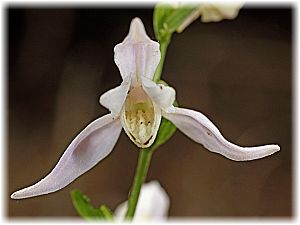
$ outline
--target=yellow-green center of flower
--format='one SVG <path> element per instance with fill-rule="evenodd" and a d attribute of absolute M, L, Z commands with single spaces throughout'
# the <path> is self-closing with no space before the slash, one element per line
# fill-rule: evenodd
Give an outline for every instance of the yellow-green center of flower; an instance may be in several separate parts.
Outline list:
<path fill-rule="evenodd" d="M 151 100 L 141 87 L 135 87 L 130 90 L 126 99 L 122 115 L 123 122 L 123 126 L 125 131 L 134 143 L 138 146 L 143 148 L 148 147 L 150 141 L 153 137 L 153 128 L 155 116 L 154 113 L 154 107 Z"/>

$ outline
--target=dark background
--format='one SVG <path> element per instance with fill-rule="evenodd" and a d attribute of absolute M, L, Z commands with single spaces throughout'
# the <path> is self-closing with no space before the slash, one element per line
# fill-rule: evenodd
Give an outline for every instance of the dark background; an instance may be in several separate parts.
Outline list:
<path fill-rule="evenodd" d="M 267 158 L 248 162 L 235 162 L 208 151 L 188 138 L 178 131 L 171 139 L 154 154 L 147 180 L 158 179 L 171 198 L 170 217 L 243 217 L 292 216 L 292 176 L 292 74 L 292 8 L 288 6 L 275 7 L 246 5 L 235 20 L 204 24 L 198 19 L 181 34 L 175 34 L 169 47 L 162 78 L 176 88 L 178 102 L 182 106 L 200 111 L 207 115 L 228 139 L 238 144 L 246 146 L 276 143 L 281 146 L 281 151 Z M 121 78 L 113 59 L 113 48 L 127 36 L 130 20 L 135 17 L 141 18 L 150 37 L 155 40 L 152 25 L 152 8 L 125 6 L 118 8 L 98 6 L 92 8 L 50 8 L 7 6 L 7 44 L 8 62 L 7 77 L 8 85 L 8 172 L 7 215 L 11 217 L 55 217 L 78 216 L 73 208 L 69 194 L 72 189 L 78 188 L 92 198 L 92 203 L 96 206 L 104 203 L 113 209 L 126 199 L 133 177 L 139 151 L 123 132 L 113 152 L 98 165 L 61 191 L 49 195 L 18 201 L 9 199 L 10 194 L 43 178 L 55 165 L 69 143 L 88 123 L 107 112 L 98 102 L 99 96 L 107 90 L 120 84 Z"/>

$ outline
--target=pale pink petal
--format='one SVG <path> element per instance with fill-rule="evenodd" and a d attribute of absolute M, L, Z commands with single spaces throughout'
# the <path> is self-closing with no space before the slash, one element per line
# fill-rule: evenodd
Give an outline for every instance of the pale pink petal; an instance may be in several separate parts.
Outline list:
<path fill-rule="evenodd" d="M 157 84 L 148 78 L 144 77 L 141 77 L 142 84 L 143 88 L 147 94 L 148 94 L 152 101 L 153 101 L 163 109 L 167 109 L 167 108 L 171 107 L 175 100 L 175 91 L 172 87 L 166 86 L 162 84 Z"/>
<path fill-rule="evenodd" d="M 163 116 L 175 124 L 177 128 L 181 130 L 185 134 L 193 140 L 201 144 L 209 150 L 220 154 L 230 159 L 238 161 L 252 160 L 268 156 L 280 150 L 280 147 L 277 145 L 268 145 L 253 147 L 241 147 L 230 142 L 226 140 L 212 122 L 205 116 L 199 112 L 192 110 L 174 107 L 172 111 L 170 109 L 168 113 L 163 113 Z"/>
<path fill-rule="evenodd" d="M 109 154 L 112 150 L 120 134 L 121 129 L 120 120 L 114 120 L 110 114 L 108 114 L 94 121 L 85 128 L 72 142 L 68 147 L 53 170 L 45 178 L 33 185 L 25 188 L 16 192 L 11 195 L 11 198 L 16 199 L 20 199 L 32 197 L 58 191 L 69 184 L 78 177 L 90 169 Z"/>
<path fill-rule="evenodd" d="M 142 22 L 139 18 L 134 18 L 131 23 L 129 33 L 122 43 L 116 45 L 114 49 L 115 55 L 115 62 L 119 69 L 123 79 L 129 75 L 132 79 L 134 84 L 139 81 L 139 76 L 144 76 L 152 79 L 158 64 L 160 60 L 160 56 L 159 43 L 151 40 L 147 35 L 144 26 Z"/>
<path fill-rule="evenodd" d="M 100 104 L 102 105 L 111 111 L 111 113 L 114 118 L 118 116 L 122 108 L 126 98 L 130 87 L 131 81 L 130 77 L 126 77 L 123 81 L 120 86 L 114 88 L 109 90 L 100 96 Z"/>

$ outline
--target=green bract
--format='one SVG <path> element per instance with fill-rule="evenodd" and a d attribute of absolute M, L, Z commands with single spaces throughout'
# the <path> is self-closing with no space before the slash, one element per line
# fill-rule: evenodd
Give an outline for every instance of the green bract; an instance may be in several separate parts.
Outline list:
<path fill-rule="evenodd" d="M 82 194 L 80 190 L 73 190 L 71 193 L 72 202 L 76 210 L 80 216 L 88 220 L 113 220 L 113 216 L 110 210 L 107 206 L 103 205 L 102 204 L 99 208 L 95 208 L 91 205 L 90 200 L 86 195 Z"/>
<path fill-rule="evenodd" d="M 173 32 L 175 32 L 178 27 L 188 18 L 193 11 L 197 9 L 198 5 L 184 5 L 160 3 L 161 4 L 157 4 L 154 11 L 153 22 L 155 34 L 156 37 L 159 42 L 164 42 L 169 41 L 170 38 Z"/>

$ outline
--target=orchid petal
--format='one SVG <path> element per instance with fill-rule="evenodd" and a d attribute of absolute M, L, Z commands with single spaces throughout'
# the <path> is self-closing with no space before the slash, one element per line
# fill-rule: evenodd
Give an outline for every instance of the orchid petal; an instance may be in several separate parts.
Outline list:
<path fill-rule="evenodd" d="M 202 4 L 199 8 L 199 12 L 201 16 L 201 21 L 204 22 L 218 22 L 224 19 L 232 19 L 236 18 L 238 14 L 241 7 L 242 7 L 243 3 L 238 2 L 238 3 L 225 4 L 215 3 L 210 3 Z"/>
<path fill-rule="evenodd" d="M 153 101 L 163 109 L 166 109 L 172 106 L 172 105 L 175 100 L 175 91 L 172 87 L 166 86 L 162 84 L 157 84 L 151 80 L 147 78 L 143 77 L 141 77 L 142 84 L 145 91 Z"/>
<path fill-rule="evenodd" d="M 161 186 L 158 181 L 152 181 L 148 183 L 142 185 L 141 191 L 133 221 L 143 221 L 158 220 L 162 220 L 167 218 L 170 202 L 170 200 L 165 190 Z M 124 219 L 127 209 L 127 200 L 118 206 L 115 211 L 115 219 L 120 222 Z"/>
<path fill-rule="evenodd" d="M 122 43 L 116 45 L 114 49 L 115 55 L 115 62 L 119 69 L 122 77 L 124 79 L 128 76 L 130 76 L 134 82 L 138 82 L 140 76 L 144 76 L 152 79 L 158 64 L 160 60 L 160 56 L 159 43 L 151 40 L 147 35 L 144 26 L 142 22 L 139 18 L 134 18 L 131 23 L 129 33 Z"/>
<path fill-rule="evenodd" d="M 131 81 L 130 77 L 126 77 L 123 81 L 120 86 L 114 88 L 106 92 L 100 96 L 100 104 L 109 109 L 111 113 L 114 118 L 119 115 L 120 112 L 126 99 L 127 95 L 128 92 L 130 87 Z"/>
<path fill-rule="evenodd" d="M 121 129 L 120 120 L 114 120 L 110 114 L 108 114 L 94 121 L 85 128 L 72 142 L 68 147 L 53 170 L 45 178 L 33 185 L 25 188 L 16 192 L 11 195 L 11 199 L 22 199 L 46 194 L 57 191 L 61 189 L 69 184 L 78 177 L 90 169 L 109 154 L 115 145 L 120 134 Z"/>
<path fill-rule="evenodd" d="M 169 120 L 176 125 L 176 127 L 193 140 L 201 144 L 209 150 L 220 154 L 230 159 L 237 161 L 241 161 L 252 160 L 268 156 L 280 150 L 280 147 L 277 145 L 268 145 L 253 147 L 241 147 L 230 142 L 226 140 L 212 122 L 205 116 L 202 113 L 187 109 L 173 107 L 173 111 L 163 113 L 163 116 Z"/>

